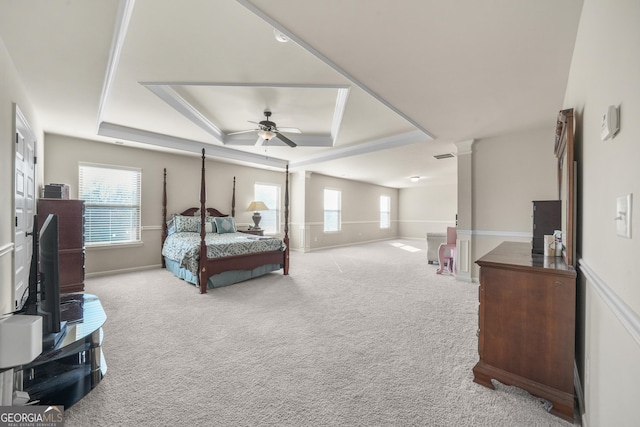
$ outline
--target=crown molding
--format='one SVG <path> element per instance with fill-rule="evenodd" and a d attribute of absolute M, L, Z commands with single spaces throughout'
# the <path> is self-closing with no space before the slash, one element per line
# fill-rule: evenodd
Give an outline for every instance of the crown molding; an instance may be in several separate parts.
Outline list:
<path fill-rule="evenodd" d="M 120 139 L 178 150 L 198 154 L 200 154 L 204 147 L 207 156 L 214 157 L 221 159 L 243 162 L 258 165 L 283 169 L 287 166 L 288 161 L 272 157 L 266 157 L 261 155 L 245 152 L 211 144 L 142 130 L 118 125 L 110 123 L 104 122 L 99 125 L 98 135 L 113 138 Z"/>
<path fill-rule="evenodd" d="M 474 139 L 469 139 L 471 140 L 467 140 L 456 142 L 453 144 L 455 145 L 457 150 L 456 154 L 459 155 L 464 155 L 471 154 L 472 152 L 472 148 L 475 141 Z"/>
<path fill-rule="evenodd" d="M 290 162 L 290 167 L 292 168 L 310 165 L 311 164 L 365 154 L 378 151 L 417 143 L 424 142 L 426 137 L 422 131 L 415 130 L 411 132 L 370 141 L 368 142 L 334 149 L 329 152 L 323 153 L 296 161 Z"/>
<path fill-rule="evenodd" d="M 114 81 L 130 20 L 134 8 L 135 0 L 120 0 L 117 16 L 115 22 L 115 30 L 113 36 L 108 62 L 99 103 L 96 124 L 98 129 L 102 121 L 107 102 L 111 93 L 113 82 Z"/>
<path fill-rule="evenodd" d="M 140 84 L 156 95 L 176 111 L 211 135 L 219 142 L 225 145 L 241 145 L 246 146 L 255 145 L 257 137 L 249 135 L 229 135 L 223 132 L 216 124 L 211 121 L 192 104 L 177 93 L 173 88 L 182 86 L 199 87 L 234 87 L 243 88 L 248 87 L 298 89 L 325 89 L 337 91 L 336 99 L 330 131 L 330 135 L 296 135 L 296 143 L 301 146 L 332 147 L 337 139 L 337 135 L 341 126 L 349 95 L 350 89 L 349 85 L 313 84 L 260 83 L 204 82 L 140 82 Z"/>
<path fill-rule="evenodd" d="M 178 94 L 172 87 L 172 85 L 162 84 L 141 84 L 144 86 L 178 112 L 211 135 L 219 141 L 223 142 L 225 134 L 219 128 L 190 103 Z"/>

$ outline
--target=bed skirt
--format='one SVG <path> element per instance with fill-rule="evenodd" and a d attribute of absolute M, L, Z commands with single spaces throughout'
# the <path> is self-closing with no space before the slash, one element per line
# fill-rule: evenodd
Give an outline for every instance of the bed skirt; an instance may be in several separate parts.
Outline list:
<path fill-rule="evenodd" d="M 230 285 L 257 277 L 283 268 L 280 264 L 268 264 L 256 268 L 252 270 L 240 270 L 228 271 L 217 274 L 210 277 L 207 283 L 207 289 L 217 288 Z M 186 269 L 180 267 L 179 262 L 169 259 L 165 257 L 166 269 L 172 272 L 175 276 L 184 280 L 187 282 L 197 286 L 198 284 L 198 277 Z"/>

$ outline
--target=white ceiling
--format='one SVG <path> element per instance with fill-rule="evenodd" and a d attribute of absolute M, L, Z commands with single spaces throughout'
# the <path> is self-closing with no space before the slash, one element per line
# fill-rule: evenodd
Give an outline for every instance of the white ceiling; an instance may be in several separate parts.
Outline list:
<path fill-rule="evenodd" d="M 320 1 L 272 0 L 19 0 L 0 0 L 0 36 L 13 60 L 45 132 L 153 149 L 198 152 L 205 146 L 208 154 L 225 160 L 264 167 L 281 167 L 288 162 L 293 170 L 304 170 L 400 188 L 449 181 L 456 176 L 456 159 L 434 160 L 433 155 L 455 152 L 455 143 L 552 125 L 563 100 L 582 1 L 443 0 L 324 0 Z M 266 147 L 255 147 L 255 133 L 229 137 L 228 133 L 254 128 L 268 108 L 279 127 L 299 127 L 303 134 L 284 134 L 298 144 L 296 149 L 270 140 Z M 291 39 L 287 44 L 275 41 L 274 28 Z M 416 184 L 408 180 L 413 174 L 426 177 Z"/>

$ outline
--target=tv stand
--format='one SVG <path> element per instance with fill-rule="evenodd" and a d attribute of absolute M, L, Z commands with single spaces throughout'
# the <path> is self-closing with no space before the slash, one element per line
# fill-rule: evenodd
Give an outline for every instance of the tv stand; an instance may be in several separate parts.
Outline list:
<path fill-rule="evenodd" d="M 65 334 L 59 341 L 49 348 L 43 347 L 43 352 L 30 363 L 14 368 L 15 390 L 28 392 L 30 399 L 29 403 L 36 403 L 40 405 L 62 405 L 67 409 L 91 391 L 99 383 L 106 373 L 107 367 L 101 347 L 103 336 L 102 326 L 106 320 L 106 315 L 97 296 L 88 294 L 61 294 L 61 317 L 66 323 Z"/>
<path fill-rule="evenodd" d="M 66 334 L 66 321 L 62 321 L 60 324 L 60 331 L 47 334 L 43 336 L 42 343 L 42 347 L 43 351 L 51 350 L 58 345 L 60 341 Z"/>

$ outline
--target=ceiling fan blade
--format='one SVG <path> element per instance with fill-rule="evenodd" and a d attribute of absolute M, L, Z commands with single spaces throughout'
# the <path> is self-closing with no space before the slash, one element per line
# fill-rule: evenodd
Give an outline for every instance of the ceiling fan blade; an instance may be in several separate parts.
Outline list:
<path fill-rule="evenodd" d="M 276 133 L 276 137 L 283 141 L 284 142 L 291 147 L 295 147 L 298 145 L 280 133 Z"/>
<path fill-rule="evenodd" d="M 299 129 L 294 127 L 278 127 L 278 131 L 280 132 L 293 133 L 300 134 L 303 132 Z"/>
<path fill-rule="evenodd" d="M 229 133 L 226 135 L 234 135 L 248 133 L 255 132 L 259 130 L 260 129 L 254 129 L 250 130 L 246 130 L 240 131 Z"/>
<path fill-rule="evenodd" d="M 262 146 L 265 140 L 261 137 L 259 136 L 256 142 L 255 146 L 258 147 Z"/>

